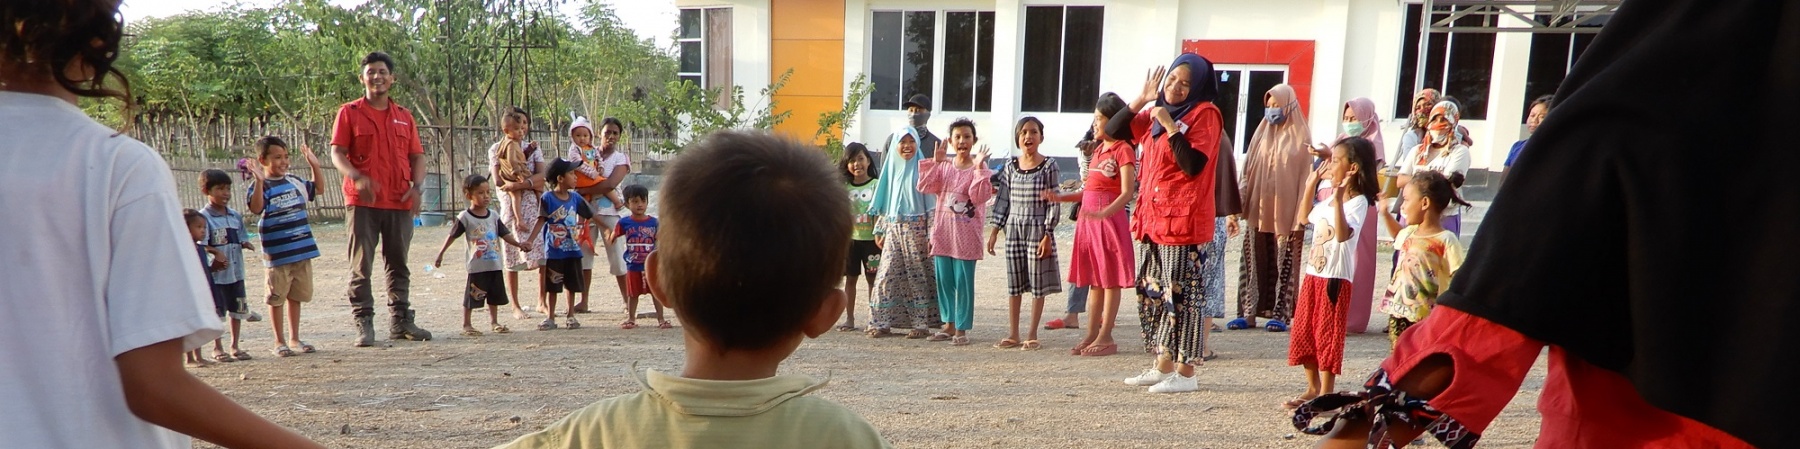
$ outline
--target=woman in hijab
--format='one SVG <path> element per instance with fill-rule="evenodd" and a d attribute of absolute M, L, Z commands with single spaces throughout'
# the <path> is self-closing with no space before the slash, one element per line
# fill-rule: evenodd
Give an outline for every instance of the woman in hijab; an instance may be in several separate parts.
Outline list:
<path fill-rule="evenodd" d="M 1347 331 L 1358 334 L 1366 332 L 1372 308 L 1376 274 L 1377 232 L 1362 232 L 1359 237 L 1356 253 L 1357 259 L 1352 281 L 1352 301 L 1347 324 Z M 1336 140 L 1340 141 L 1348 137 L 1359 137 L 1369 140 L 1377 149 L 1377 156 L 1384 147 L 1380 119 L 1373 101 L 1364 97 L 1358 97 L 1345 104 L 1342 120 L 1342 132 Z M 1363 223 L 1377 223 L 1376 207 L 1370 207 Z M 1383 161 L 1377 160 L 1377 166 L 1384 165 Z"/>
<path fill-rule="evenodd" d="M 1421 143 L 1427 134 L 1427 122 L 1431 108 L 1441 101 L 1439 91 L 1432 88 L 1425 88 L 1418 91 L 1413 97 L 1413 107 L 1411 112 L 1402 128 L 1403 133 L 1397 147 L 1387 154 L 1386 161 L 1397 161 L 1409 151 Z"/>
<path fill-rule="evenodd" d="M 908 339 L 928 337 L 930 325 L 938 319 L 935 273 L 930 248 L 929 231 L 930 225 L 929 212 L 933 207 L 932 199 L 915 188 L 919 179 L 920 137 L 915 129 L 909 127 L 896 134 L 882 164 L 875 195 L 868 212 L 877 217 L 875 231 L 876 245 L 882 248 L 871 305 L 871 320 L 866 333 L 872 338 L 891 336 L 893 328 L 909 328 Z"/>
<path fill-rule="evenodd" d="M 1410 183 L 1411 175 L 1423 171 L 1437 171 L 1449 178 L 1458 191 L 1458 197 L 1462 196 L 1461 188 L 1469 166 L 1469 149 L 1459 126 L 1460 108 L 1453 102 L 1445 101 L 1439 103 L 1431 109 L 1428 121 L 1428 140 L 1409 150 L 1398 162 L 1399 170 L 1398 186 Z M 1443 227 L 1460 237 L 1461 212 L 1458 208 L 1449 208 L 1443 214 Z"/>
<path fill-rule="evenodd" d="M 1297 412 L 1295 423 L 1301 426 L 1322 411 L 1340 410 L 1331 437 L 1319 447 L 1367 447 L 1385 442 L 1409 442 L 1427 429 L 1448 448 L 1470 448 L 1516 394 L 1530 369 L 1548 346 L 1548 370 L 1537 405 L 1542 421 L 1536 447 L 1675 447 L 1712 448 L 1793 447 L 1793 430 L 1785 407 L 1800 400 L 1800 389 L 1793 384 L 1800 333 L 1793 324 L 1800 287 L 1793 274 L 1800 269 L 1800 241 L 1792 225 L 1800 216 L 1800 185 L 1787 181 L 1800 157 L 1791 147 L 1790 123 L 1800 122 L 1800 65 L 1791 63 L 1800 46 L 1800 3 L 1762 0 L 1635 0 L 1612 17 L 1556 94 L 1555 112 L 1531 139 L 1515 168 L 1532 182 L 1504 184 L 1464 264 L 1430 316 L 1402 334 L 1394 352 L 1366 384 L 1367 392 L 1322 397 Z M 1718 147 L 1718 129 L 1734 129 L 1731 158 L 1693 158 L 1694 149 Z M 1734 226 L 1728 235 L 1696 241 L 1693 230 L 1717 227 L 1723 211 Z M 1758 94 L 1754 103 L 1710 89 L 1686 89 L 1697 81 Z M 1695 325 L 1695 316 L 1733 316 L 1725 325 Z M 1683 70 L 1668 70 L 1670 55 L 1683 55 Z M 1734 114 L 1692 114 L 1696 110 L 1731 110 Z"/>
<path fill-rule="evenodd" d="M 1298 230 L 1296 215 L 1304 181 L 1312 171 L 1313 155 L 1307 122 L 1292 86 L 1280 83 L 1265 93 L 1265 117 L 1248 144 L 1242 183 L 1242 215 L 1247 224 L 1240 274 L 1238 317 L 1227 324 L 1230 329 L 1256 328 L 1256 318 L 1268 318 L 1267 330 L 1274 332 L 1285 331 L 1293 313 L 1301 274 L 1300 260 L 1305 239 L 1303 230 Z"/>
<path fill-rule="evenodd" d="M 1127 385 L 1148 386 L 1151 393 L 1173 393 L 1199 390 L 1194 369 L 1208 357 L 1206 341 L 1213 314 L 1204 309 L 1223 305 L 1205 303 L 1203 271 L 1214 236 L 1215 210 L 1216 155 L 1222 130 L 1222 115 L 1212 101 L 1218 94 L 1217 80 L 1211 62 L 1193 53 L 1183 53 L 1166 70 L 1160 67 L 1150 71 L 1139 97 L 1130 104 L 1130 110 L 1140 111 L 1130 126 L 1142 145 L 1139 201 L 1133 213 L 1132 235 L 1139 243 L 1138 297 L 1146 353 L 1159 349 L 1153 368 L 1126 380 Z"/>

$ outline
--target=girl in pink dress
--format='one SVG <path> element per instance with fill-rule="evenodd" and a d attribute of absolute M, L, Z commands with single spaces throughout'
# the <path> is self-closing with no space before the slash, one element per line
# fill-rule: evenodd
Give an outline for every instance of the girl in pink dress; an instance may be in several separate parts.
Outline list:
<path fill-rule="evenodd" d="M 1109 92 L 1098 100 L 1093 122 L 1094 136 L 1101 141 L 1090 160 L 1086 183 L 1081 191 L 1064 194 L 1046 192 L 1046 196 L 1061 202 L 1080 201 L 1082 209 L 1077 221 L 1068 281 L 1078 287 L 1088 287 L 1089 321 L 1086 334 L 1080 344 L 1071 350 L 1071 355 L 1101 356 L 1116 353 L 1117 346 L 1112 335 L 1123 288 L 1135 286 L 1133 246 L 1130 239 L 1128 215 L 1123 212 L 1125 206 L 1135 194 L 1135 160 L 1130 123 L 1134 115 L 1120 96 Z"/>

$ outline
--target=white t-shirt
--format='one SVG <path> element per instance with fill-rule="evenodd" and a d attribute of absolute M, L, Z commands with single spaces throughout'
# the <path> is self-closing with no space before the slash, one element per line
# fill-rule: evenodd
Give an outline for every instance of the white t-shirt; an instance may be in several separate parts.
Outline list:
<path fill-rule="evenodd" d="M 190 448 L 190 438 L 138 419 L 127 407 L 114 357 L 131 350 L 178 338 L 188 350 L 221 336 L 220 320 L 213 314 L 210 291 L 185 222 L 169 168 L 152 149 L 92 120 L 72 104 L 47 96 L 0 91 L 0 206 L 1 254 L 15 262 L 0 271 L 0 309 L 11 318 L 0 329 L 0 391 L 0 446 L 41 448 Z"/>
<path fill-rule="evenodd" d="M 1442 154 L 1428 162 L 1422 162 L 1426 155 L 1425 151 L 1433 151 L 1424 145 L 1419 145 L 1406 152 L 1399 166 L 1401 174 L 1409 176 L 1422 171 L 1436 171 L 1446 176 L 1460 173 L 1466 176 L 1470 166 L 1470 151 L 1469 147 L 1458 142 L 1450 146 L 1447 152 Z M 1459 216 L 1462 208 L 1453 206 L 1443 211 L 1443 216 Z M 1458 197 L 1462 196 L 1462 188 L 1457 188 Z"/>
<path fill-rule="evenodd" d="M 1308 216 L 1308 220 L 1313 236 L 1303 270 L 1304 274 L 1318 277 L 1351 280 L 1356 261 L 1355 252 L 1370 204 L 1365 196 L 1360 195 L 1343 201 L 1345 224 L 1352 229 L 1349 240 L 1338 242 L 1335 233 L 1336 219 L 1333 201 L 1329 199 L 1315 204 Z"/>
<path fill-rule="evenodd" d="M 622 165 L 630 165 L 631 161 L 628 153 L 621 148 L 614 150 L 612 154 L 601 158 L 599 164 L 601 176 L 606 176 L 610 178 L 615 176 L 622 177 L 630 173 L 628 171 L 613 173 L 614 169 Z M 621 211 L 624 205 L 612 205 L 611 201 L 602 196 L 594 200 L 598 206 L 597 215 L 618 216 L 630 215 L 629 211 Z M 622 179 L 616 184 L 622 199 L 622 190 L 627 185 Z"/>

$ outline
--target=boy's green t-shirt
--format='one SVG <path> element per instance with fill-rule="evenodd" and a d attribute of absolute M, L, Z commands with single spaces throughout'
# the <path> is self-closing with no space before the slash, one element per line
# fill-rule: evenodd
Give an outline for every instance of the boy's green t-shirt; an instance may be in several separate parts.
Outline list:
<path fill-rule="evenodd" d="M 820 447 L 856 449 L 890 447 L 872 426 L 849 409 L 824 399 L 804 396 L 827 383 L 804 376 L 788 375 L 749 381 L 722 381 L 687 379 L 649 371 L 637 378 L 644 391 L 605 399 L 576 411 L 540 431 L 523 436 L 495 449 L 655 448 L 797 448 Z"/>
<path fill-rule="evenodd" d="M 861 185 L 847 183 L 850 198 L 852 202 L 852 212 L 854 220 L 852 239 L 862 241 L 871 241 L 875 240 L 874 229 L 875 215 L 868 213 L 877 189 L 877 182 L 873 178 Z"/>

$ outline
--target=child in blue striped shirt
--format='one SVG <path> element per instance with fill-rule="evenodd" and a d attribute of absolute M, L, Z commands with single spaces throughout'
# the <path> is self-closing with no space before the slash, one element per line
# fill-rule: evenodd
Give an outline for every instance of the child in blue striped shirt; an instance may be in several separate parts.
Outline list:
<path fill-rule="evenodd" d="M 280 358 L 295 355 L 294 347 L 303 353 L 313 353 L 317 348 L 300 339 L 301 304 L 311 300 L 313 293 L 311 259 L 319 257 L 320 253 L 310 228 L 306 206 L 318 194 L 314 182 L 303 179 L 288 172 L 290 157 L 287 143 L 278 137 L 268 136 L 258 140 L 255 145 L 261 170 L 248 170 L 256 176 L 247 193 L 248 211 L 261 215 L 259 226 L 267 272 L 268 295 L 266 300 L 271 312 L 269 321 L 273 325 L 276 347 L 271 351 Z M 320 179 L 320 162 L 309 147 L 303 144 L 301 148 L 315 181 Z M 284 329 L 284 308 L 288 326 Z"/>

